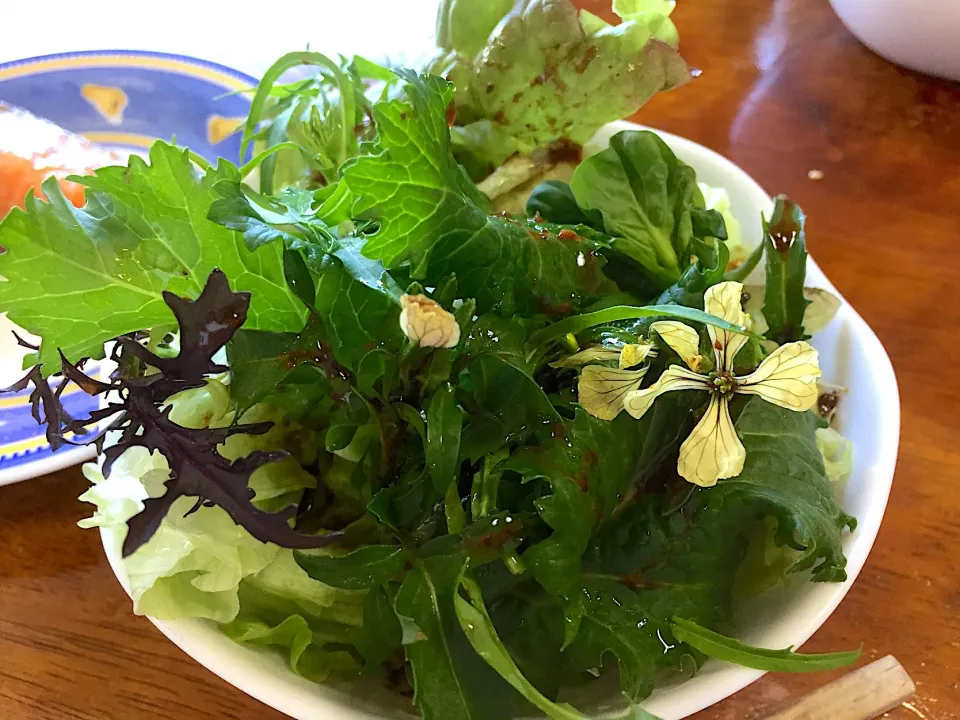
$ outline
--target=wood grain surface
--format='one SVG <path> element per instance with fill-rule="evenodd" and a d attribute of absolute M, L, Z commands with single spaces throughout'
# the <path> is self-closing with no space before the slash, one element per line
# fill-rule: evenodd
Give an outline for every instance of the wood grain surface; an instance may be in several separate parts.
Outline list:
<path fill-rule="evenodd" d="M 825 272 L 874 329 L 890 353 L 899 378 L 904 415 L 900 457 L 889 510 L 875 548 L 851 593 L 804 650 L 845 649 L 864 642 L 864 663 L 890 653 L 898 658 L 919 686 L 915 700 L 888 713 L 890 718 L 960 719 L 960 475 L 960 381 L 960 302 L 960 86 L 898 69 L 865 49 L 844 29 L 825 0 L 681 0 L 674 17 L 680 29 L 685 57 L 704 72 L 696 82 L 651 101 L 636 120 L 695 140 L 733 159 L 769 191 L 791 194 L 809 214 L 809 246 Z M 143 618 L 135 618 L 101 551 L 97 532 L 79 530 L 74 522 L 91 511 L 75 499 L 86 486 L 78 468 L 0 489 L 0 720 L 104 720 L 246 718 L 272 720 L 281 716 L 227 685 L 175 648 Z M 835 677 L 834 673 L 806 675 L 771 674 L 730 699 L 696 716 L 698 720 L 749 720 Z M 581 5 L 609 18 L 609 0 L 584 0 Z M 811 169 L 823 173 L 819 182 L 807 178 Z"/>

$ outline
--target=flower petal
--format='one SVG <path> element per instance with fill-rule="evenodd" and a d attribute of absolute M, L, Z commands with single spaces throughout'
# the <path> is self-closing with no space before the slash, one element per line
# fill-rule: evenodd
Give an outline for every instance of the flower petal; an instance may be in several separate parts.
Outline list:
<path fill-rule="evenodd" d="M 714 486 L 718 480 L 738 476 L 743 469 L 746 452 L 736 432 L 729 413 L 727 397 L 713 395 L 705 414 L 680 449 L 677 469 L 679 474 L 688 481 L 702 487 Z"/>
<path fill-rule="evenodd" d="M 615 348 L 600 346 L 594 346 L 582 350 L 574 354 L 551 363 L 549 367 L 558 368 L 581 367 L 587 364 L 592 363 L 617 360 L 621 357 L 621 351 Z"/>
<path fill-rule="evenodd" d="M 651 324 L 651 329 L 659 334 L 671 349 L 676 352 L 691 370 L 699 371 L 702 360 L 699 349 L 700 336 L 692 327 L 678 321 L 659 321 Z"/>
<path fill-rule="evenodd" d="M 743 311 L 741 303 L 743 284 L 736 282 L 724 282 L 713 286 L 706 291 L 704 308 L 706 312 L 717 316 L 734 324 L 749 327 L 750 323 L 749 316 Z M 734 358 L 749 338 L 744 335 L 730 332 L 711 326 L 707 326 L 708 333 L 714 348 L 718 369 L 732 370 Z"/>
<path fill-rule="evenodd" d="M 707 390 L 707 378 L 677 365 L 672 365 L 665 370 L 656 383 L 642 390 L 634 390 L 626 395 L 623 403 L 624 407 L 633 417 L 638 419 L 642 417 L 652 405 L 656 398 L 665 392 L 688 389 Z"/>
<path fill-rule="evenodd" d="M 583 367 L 578 384 L 578 402 L 590 414 L 602 420 L 613 420 L 624 407 L 624 395 L 638 388 L 648 368 L 642 368 L 638 370 L 625 370 L 595 365 Z"/>
<path fill-rule="evenodd" d="M 807 411 L 816 404 L 818 396 L 817 379 L 821 376 L 817 350 L 807 343 L 802 341 L 787 344 L 780 347 L 763 360 L 757 369 L 749 375 L 742 378 L 737 378 L 737 393 L 757 395 L 778 406 L 797 411 Z"/>
<path fill-rule="evenodd" d="M 640 364 L 650 357 L 655 356 L 656 350 L 654 343 L 640 342 L 642 343 L 630 344 L 624 345 L 619 356 L 619 367 L 622 369 L 632 367 Z"/>

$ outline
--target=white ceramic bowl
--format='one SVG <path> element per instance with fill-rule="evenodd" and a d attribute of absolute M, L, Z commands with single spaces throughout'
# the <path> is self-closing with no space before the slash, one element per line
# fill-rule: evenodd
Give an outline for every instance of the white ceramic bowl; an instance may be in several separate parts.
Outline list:
<path fill-rule="evenodd" d="M 890 360 L 875 334 L 845 300 L 833 322 L 812 341 L 818 347 L 825 380 L 848 386 L 850 393 L 841 406 L 838 428 L 854 442 L 854 469 L 841 501 L 845 510 L 858 518 L 858 531 L 845 537 L 848 580 L 841 584 L 795 583 L 792 588 L 766 594 L 741 625 L 741 638 L 756 645 L 776 648 L 802 644 L 822 625 L 850 588 L 861 569 L 874 542 L 885 509 L 894 472 L 899 439 L 900 407 L 896 380 Z M 207 668 L 246 693 L 299 720 L 372 720 L 388 716 L 368 687 L 352 692 L 349 686 L 315 685 L 293 674 L 279 654 L 236 645 L 219 632 L 213 622 L 192 620 L 171 622 L 151 620 L 169 639 Z M 658 133 L 682 159 L 696 169 L 699 181 L 726 188 L 747 242 L 756 243 L 761 237 L 761 213 L 769 214 L 773 201 L 755 181 L 727 159 L 691 141 L 662 132 Z M 665 720 L 685 717 L 733 694 L 761 676 L 763 672 L 719 662 L 709 662 L 697 676 L 679 686 L 658 690 L 643 706 Z M 105 529 L 102 540 L 111 566 L 126 589 L 128 585 L 119 552 L 121 538 Z M 837 291 L 811 259 L 806 284 Z M 605 127 L 593 141 L 605 145 L 612 134 L 623 129 L 638 129 L 633 123 L 621 122 Z"/>
<path fill-rule="evenodd" d="M 893 62 L 924 73 L 960 80 L 960 2 L 956 0 L 836 0 L 830 0 L 839 17 L 853 34 L 876 53 Z"/>

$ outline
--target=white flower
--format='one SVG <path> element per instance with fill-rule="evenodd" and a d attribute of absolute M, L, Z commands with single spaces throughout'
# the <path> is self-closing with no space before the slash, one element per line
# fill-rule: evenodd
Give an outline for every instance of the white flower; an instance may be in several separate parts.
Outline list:
<path fill-rule="evenodd" d="M 642 390 L 633 390 L 624 396 L 624 407 L 635 418 L 642 417 L 660 394 L 675 390 L 694 389 L 710 391 L 711 397 L 706 413 L 680 448 L 677 472 L 690 482 L 705 487 L 712 486 L 720 479 L 735 477 L 742 471 L 746 454 L 729 414 L 729 401 L 735 393 L 757 395 L 769 402 L 794 411 L 807 411 L 815 405 L 818 395 L 816 380 L 820 375 L 817 351 L 806 342 L 794 342 L 781 346 L 764 359 L 754 372 L 742 377 L 733 375 L 734 358 L 747 341 L 747 336 L 729 332 L 710 326 L 706 328 L 714 349 L 715 370 L 705 376 L 695 371 L 700 368 L 690 349 L 700 344 L 696 331 L 679 323 L 669 321 L 652 325 L 667 344 L 678 353 L 688 367 L 673 365 L 666 369 L 656 383 Z M 712 287 L 705 293 L 705 311 L 737 325 L 749 326 L 749 318 L 741 308 L 742 284 L 733 282 L 725 282 Z"/>
<path fill-rule="evenodd" d="M 596 365 L 588 365 L 582 368 L 578 383 L 578 402 L 590 414 L 602 420 L 613 420 L 624 408 L 624 396 L 638 388 L 648 368 L 631 369 L 656 353 L 652 343 L 626 344 L 619 352 L 612 350 L 602 350 L 613 355 L 604 355 L 597 359 L 618 360 L 618 368 Z M 589 349 L 568 358 L 569 361 L 592 350 Z"/>
<path fill-rule="evenodd" d="M 403 295 L 400 299 L 402 309 L 399 320 L 401 329 L 408 338 L 422 347 L 435 347 L 452 348 L 460 341 L 461 330 L 453 315 L 433 300 L 423 295 Z"/>

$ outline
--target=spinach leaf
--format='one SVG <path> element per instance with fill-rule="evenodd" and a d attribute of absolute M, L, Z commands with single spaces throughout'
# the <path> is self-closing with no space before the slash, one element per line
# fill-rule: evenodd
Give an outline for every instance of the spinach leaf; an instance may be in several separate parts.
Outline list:
<path fill-rule="evenodd" d="M 603 230 L 614 237 L 613 251 L 628 256 L 638 263 L 645 273 L 663 289 L 677 282 L 689 264 L 693 237 L 713 237 L 723 222 L 717 213 L 705 210 L 703 198 L 697 186 L 694 170 L 682 162 L 658 136 L 648 131 L 621 131 L 611 138 L 609 148 L 584 160 L 575 171 L 570 185 L 579 207 L 586 213 L 599 212 L 603 220 Z"/>
<path fill-rule="evenodd" d="M 766 337 L 781 344 L 810 337 L 804 333 L 803 321 L 806 308 L 809 303 L 804 294 L 804 286 L 807 258 L 804 227 L 805 217 L 801 209 L 792 201 L 784 196 L 778 196 L 770 222 L 764 221 L 764 240 L 766 268 L 766 283 L 764 297 L 763 314 L 768 326 Z"/>
<path fill-rule="evenodd" d="M 459 554 L 430 556 L 420 559 L 406 576 L 395 600 L 394 607 L 397 614 L 411 619 L 419 629 L 418 633 L 404 641 L 407 656 L 413 670 L 415 701 L 425 720 L 510 720 L 513 693 L 509 686 L 472 648 L 458 621 L 454 604 L 465 560 Z"/>
<path fill-rule="evenodd" d="M 603 229 L 603 219 L 599 212 L 584 213 L 578 205 L 571 188 L 567 183 L 557 180 L 546 180 L 535 188 L 531 193 L 526 205 L 526 212 L 529 217 L 533 217 L 538 214 L 550 223 L 569 225 L 583 224 L 598 229 Z"/>

